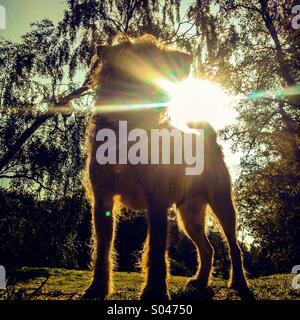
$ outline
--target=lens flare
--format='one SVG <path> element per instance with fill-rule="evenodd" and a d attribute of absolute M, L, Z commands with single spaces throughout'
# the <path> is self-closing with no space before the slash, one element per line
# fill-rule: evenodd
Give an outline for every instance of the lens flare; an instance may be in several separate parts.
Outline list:
<path fill-rule="evenodd" d="M 250 100 L 259 99 L 271 99 L 291 97 L 300 95 L 300 85 L 294 85 L 296 86 L 292 86 L 276 90 L 260 91 L 252 92 L 247 94 L 242 98 Z"/>
<path fill-rule="evenodd" d="M 188 122 L 201 121 L 209 122 L 215 129 L 220 129 L 233 122 L 236 117 L 236 113 L 234 109 L 230 107 L 231 102 L 236 99 L 225 93 L 221 86 L 212 82 L 198 79 L 189 78 L 179 83 L 175 83 L 163 81 L 159 81 L 160 85 L 170 94 L 171 98 L 169 102 L 168 112 L 171 120 L 174 126 L 179 127 L 185 126 Z"/>
<path fill-rule="evenodd" d="M 12 107 L 0 108 L 0 113 L 39 116 L 45 114 L 71 114 L 75 112 L 85 114 L 100 114 L 115 113 L 148 109 L 168 110 L 169 116 L 173 125 L 184 131 L 194 131 L 187 126 L 187 122 L 200 121 L 208 122 L 217 130 L 233 123 L 237 117 L 237 113 L 234 108 L 235 104 L 244 100 L 247 101 L 256 100 L 285 101 L 284 98 L 300 97 L 300 85 L 291 86 L 275 90 L 259 91 L 252 92 L 245 94 L 241 94 L 234 96 L 227 94 L 220 85 L 206 80 L 189 78 L 180 82 L 172 82 L 164 80 L 157 80 L 156 84 L 166 91 L 170 97 L 170 101 L 164 101 L 149 103 L 118 104 L 100 105 L 90 104 L 90 106 L 85 108 L 68 105 L 66 106 L 53 106 L 48 108 L 26 107 Z"/>

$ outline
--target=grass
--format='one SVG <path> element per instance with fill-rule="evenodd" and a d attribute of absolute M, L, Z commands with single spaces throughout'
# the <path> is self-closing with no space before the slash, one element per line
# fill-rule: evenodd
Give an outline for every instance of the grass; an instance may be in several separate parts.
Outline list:
<path fill-rule="evenodd" d="M 11 283 L 8 287 L 6 292 L 0 290 L 0 299 L 64 300 L 74 300 L 79 299 L 81 295 L 88 286 L 91 280 L 92 274 L 90 271 L 84 271 L 48 268 L 41 269 L 24 267 L 9 278 Z M 257 300 L 300 300 L 300 291 L 293 290 L 291 286 L 293 275 L 289 274 L 278 274 L 249 280 L 250 286 Z M 184 289 L 188 278 L 177 276 L 171 276 L 169 280 L 169 289 L 172 299 L 177 300 L 193 298 L 200 299 L 219 300 L 240 299 L 236 292 L 227 288 L 227 281 L 217 278 L 212 278 L 210 289 L 200 292 L 189 292 L 188 295 Z M 143 276 L 139 273 L 115 272 L 114 276 L 115 292 L 110 299 L 115 300 L 129 300 L 138 299 L 140 288 L 143 282 Z M 48 273 L 48 280 L 44 277 Z"/>

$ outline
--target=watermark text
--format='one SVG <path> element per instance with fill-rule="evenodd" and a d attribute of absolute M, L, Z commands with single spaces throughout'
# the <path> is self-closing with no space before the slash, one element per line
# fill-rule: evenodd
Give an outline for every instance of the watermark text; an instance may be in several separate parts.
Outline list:
<path fill-rule="evenodd" d="M 158 129 L 151 129 L 150 132 L 143 129 L 133 129 L 128 132 L 127 121 L 119 121 L 118 136 L 114 130 L 107 128 L 99 130 L 96 135 L 96 141 L 103 142 L 97 149 L 96 154 L 96 160 L 100 165 L 111 164 L 127 164 L 136 165 L 140 164 L 145 165 L 149 164 L 162 165 L 172 164 L 177 165 L 186 164 L 185 175 L 199 175 L 203 172 L 204 166 L 204 129 L 192 129 L 191 132 L 185 132 L 174 128 L 170 130 L 166 128 Z"/>
<path fill-rule="evenodd" d="M 292 269 L 292 274 L 296 275 L 293 277 L 292 284 L 292 288 L 296 290 L 300 289 L 300 265 L 295 265 Z"/>
<path fill-rule="evenodd" d="M 299 5 L 295 5 L 292 9 L 293 18 L 292 19 L 292 28 L 296 30 L 300 29 L 300 3 Z"/>
<path fill-rule="evenodd" d="M 2 30 L 6 29 L 6 10 L 4 6 L 0 5 L 0 31 L 2 28 Z"/>
<path fill-rule="evenodd" d="M 6 288 L 7 281 L 6 280 L 6 271 L 4 267 L 0 265 L 0 290 L 5 290 Z"/>

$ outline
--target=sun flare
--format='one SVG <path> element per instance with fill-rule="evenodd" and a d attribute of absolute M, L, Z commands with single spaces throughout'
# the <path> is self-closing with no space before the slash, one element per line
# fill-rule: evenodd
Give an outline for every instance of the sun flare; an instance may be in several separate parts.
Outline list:
<path fill-rule="evenodd" d="M 233 98 L 224 91 L 219 84 L 204 80 L 189 78 L 178 83 L 174 83 L 165 81 L 160 81 L 160 86 L 164 88 L 169 93 L 170 97 L 168 112 L 173 125 L 177 127 L 184 127 L 189 121 L 204 121 L 208 122 L 216 129 L 220 129 L 233 122 L 236 117 L 236 113 L 231 105 Z"/>

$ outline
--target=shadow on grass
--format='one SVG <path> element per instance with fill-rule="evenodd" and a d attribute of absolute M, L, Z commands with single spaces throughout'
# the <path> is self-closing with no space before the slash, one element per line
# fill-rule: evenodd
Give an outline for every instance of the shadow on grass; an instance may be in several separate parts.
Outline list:
<path fill-rule="evenodd" d="M 48 279 L 49 277 L 47 270 L 43 269 L 28 269 L 30 270 L 23 269 L 19 269 L 21 270 L 16 270 L 8 271 L 7 278 L 8 276 L 8 285 L 13 285 L 19 282 L 24 282 L 35 279 L 36 278 L 44 278 Z"/>
<path fill-rule="evenodd" d="M 45 269 L 34 269 L 30 270 L 23 269 L 19 270 L 8 271 L 8 278 L 7 289 L 1 294 L 0 298 L 6 300 L 28 300 L 32 299 L 40 293 L 42 289 L 45 285 L 50 277 L 48 273 Z M 20 282 L 25 282 L 37 278 L 44 278 L 40 285 L 36 288 L 27 290 L 26 288 L 20 289 L 16 289 L 15 285 Z"/>
<path fill-rule="evenodd" d="M 186 288 L 181 289 L 177 292 L 172 294 L 171 297 L 172 300 L 177 301 L 206 300 L 204 301 L 217 300 L 255 300 L 255 297 L 250 289 L 238 290 L 226 288 L 219 286 L 212 286 L 205 288 L 196 288 L 191 286 L 187 286 Z"/>
<path fill-rule="evenodd" d="M 176 293 L 172 294 L 171 299 L 175 301 L 182 301 L 201 300 L 213 300 L 214 295 L 214 291 L 211 287 L 203 288 L 200 289 L 189 286 L 188 287 L 181 289 Z"/>

